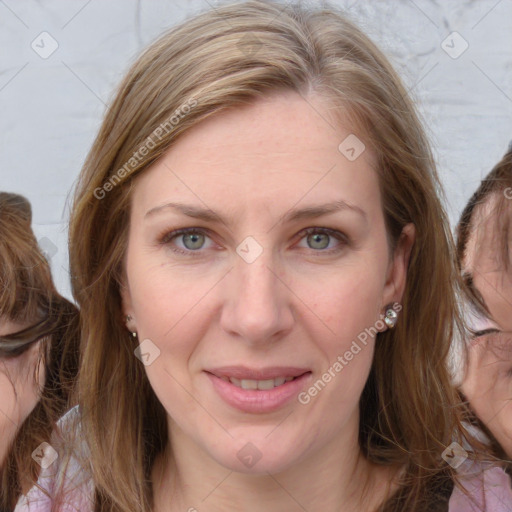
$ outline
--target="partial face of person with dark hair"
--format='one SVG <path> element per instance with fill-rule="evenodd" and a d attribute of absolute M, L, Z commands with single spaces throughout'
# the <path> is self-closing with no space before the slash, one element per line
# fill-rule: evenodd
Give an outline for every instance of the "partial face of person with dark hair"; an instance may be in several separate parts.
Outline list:
<path fill-rule="evenodd" d="M 335 129 L 323 119 L 329 116 L 327 107 L 314 97 L 306 101 L 294 92 L 280 92 L 246 107 L 223 111 L 190 130 L 158 161 L 139 177 L 134 185 L 122 299 L 128 329 L 137 333 L 147 364 L 145 368 L 153 390 L 167 412 L 169 435 L 177 473 L 196 496 L 213 488 L 229 470 L 239 472 L 231 483 L 244 482 L 244 474 L 261 475 L 280 473 L 282 484 L 295 496 L 300 496 L 310 467 L 324 467 L 327 480 L 337 479 L 360 498 L 361 474 L 371 474 L 372 482 L 389 482 L 389 468 L 372 469 L 359 450 L 359 400 L 370 370 L 375 340 L 371 335 L 363 344 L 357 336 L 376 326 L 385 329 L 382 317 L 389 305 L 401 300 L 414 233 L 412 224 L 407 225 L 393 255 L 390 250 L 373 156 L 368 149 L 351 162 L 337 147 L 357 128 L 348 125 Z M 174 475 L 156 465 L 154 478 L 171 482 Z M 231 504 L 236 503 L 237 494 L 232 487 L 227 491 Z M 182 495 L 173 503 L 188 504 L 191 495 Z M 206 218 L 204 209 L 221 217 L 222 221 Z M 383 485 L 371 499 L 382 500 Z M 327 213 L 319 211 L 326 205 L 338 205 Z M 163 503 L 166 490 L 156 497 Z"/>
<path fill-rule="evenodd" d="M 18 295 L 18 290 L 29 290 L 35 285 L 26 278 L 30 274 L 24 272 L 24 267 L 38 264 L 34 259 L 34 253 L 32 243 L 36 243 L 31 230 L 31 205 L 25 197 L 18 194 L 7 192 L 0 192 L 0 274 L 1 278 L 0 303 L 0 464 L 3 462 L 12 441 L 18 429 L 37 403 L 40 386 L 44 375 L 40 375 L 41 381 L 37 382 L 35 378 L 39 355 L 39 343 L 34 343 L 26 350 L 13 356 L 6 347 L 7 343 L 2 340 L 3 337 L 17 333 L 31 326 L 30 320 L 23 317 L 30 317 L 31 305 L 27 304 L 29 293 Z M 20 304 L 27 308 L 24 313 Z M 40 374 L 45 374 L 42 366 Z"/>
<path fill-rule="evenodd" d="M 495 216 L 498 195 L 495 193 L 487 197 L 486 201 L 476 207 L 472 215 L 470 234 L 467 241 L 465 257 L 462 266 L 463 272 L 470 277 L 473 286 L 489 310 L 489 314 L 477 313 L 471 316 L 470 326 L 474 333 L 469 343 L 469 363 L 462 389 L 476 414 L 491 432 L 510 458 L 512 455 L 512 280 L 510 272 L 506 271 L 500 252 L 502 233 L 499 229 Z M 506 208 L 503 213 L 508 213 Z"/>
<path fill-rule="evenodd" d="M 13 510 L 21 496 L 33 486 L 42 466 L 31 455 L 42 443 L 49 441 L 55 424 L 67 409 L 74 378 L 78 370 L 78 311 L 71 303 L 59 295 L 53 283 L 49 264 L 39 246 L 31 227 L 31 207 L 27 199 L 17 194 L 0 192 L 0 277 L 2 284 L 0 291 L 0 466 L 0 510 Z"/>
<path fill-rule="evenodd" d="M 2 464 L 19 427 L 28 416 L 38 402 L 40 390 L 44 384 L 44 366 L 40 360 L 40 342 L 35 342 L 29 348 L 19 355 L 11 357 L 0 357 L 0 464 Z M 9 335 L 20 331 L 29 326 L 24 323 L 16 322 L 10 320 L 4 316 L 0 316 L 0 337 Z"/>

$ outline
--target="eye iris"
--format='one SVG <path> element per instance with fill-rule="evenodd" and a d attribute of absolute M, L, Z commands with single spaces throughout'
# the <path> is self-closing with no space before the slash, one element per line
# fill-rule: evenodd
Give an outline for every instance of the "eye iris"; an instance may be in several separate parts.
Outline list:
<path fill-rule="evenodd" d="M 316 233 L 308 236 L 308 243 L 312 238 L 314 241 L 314 243 L 320 242 L 320 248 L 319 246 L 313 247 L 311 248 L 319 249 L 323 249 L 327 247 L 329 242 L 329 235 L 322 233 Z M 324 237 L 324 242 L 327 242 L 322 245 L 321 241 L 321 237 Z"/>
<path fill-rule="evenodd" d="M 200 249 L 204 242 L 204 235 L 203 235 L 199 233 L 190 233 L 192 234 L 187 234 L 183 235 L 183 240 L 184 244 L 187 248 L 192 250 L 195 249 Z M 191 247 L 187 245 L 187 241 L 191 241 L 193 245 L 192 247 Z M 198 240 L 198 239 L 203 243 L 199 243 L 199 245 L 195 245 L 193 244 L 197 244 Z M 202 236 L 203 240 L 200 240 Z"/>

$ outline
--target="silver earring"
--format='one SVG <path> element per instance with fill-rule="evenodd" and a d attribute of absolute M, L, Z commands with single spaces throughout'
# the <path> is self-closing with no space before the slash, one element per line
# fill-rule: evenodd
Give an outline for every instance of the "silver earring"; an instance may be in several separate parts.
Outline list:
<path fill-rule="evenodd" d="M 397 312 L 393 309 L 389 307 L 386 311 L 384 319 L 385 324 L 386 324 L 389 329 L 393 329 L 395 326 L 397 322 L 398 316 Z"/>

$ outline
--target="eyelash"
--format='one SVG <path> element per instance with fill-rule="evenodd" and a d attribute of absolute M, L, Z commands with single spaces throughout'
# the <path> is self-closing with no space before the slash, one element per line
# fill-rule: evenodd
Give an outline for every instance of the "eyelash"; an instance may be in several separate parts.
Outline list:
<path fill-rule="evenodd" d="M 340 252 L 349 242 L 348 237 L 339 231 L 327 228 L 312 227 L 308 228 L 305 228 L 297 234 L 301 235 L 301 239 L 310 234 L 326 234 L 337 239 L 342 245 L 333 249 L 328 249 L 312 250 L 323 255 L 331 255 Z M 208 236 L 209 231 L 201 228 L 184 228 L 165 233 L 159 237 L 159 243 L 162 245 L 169 245 L 173 239 L 185 234 L 203 234 Z M 171 250 L 176 253 L 194 257 L 198 257 L 202 256 L 202 251 L 199 249 L 195 251 L 191 250 L 186 251 L 179 248 L 171 248 Z"/>

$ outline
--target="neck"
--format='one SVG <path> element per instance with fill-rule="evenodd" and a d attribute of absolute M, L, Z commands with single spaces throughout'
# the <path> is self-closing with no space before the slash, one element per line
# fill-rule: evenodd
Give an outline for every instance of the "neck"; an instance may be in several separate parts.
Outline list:
<path fill-rule="evenodd" d="M 171 454 L 169 450 L 156 461 L 153 472 L 155 512 L 196 511 L 223 512 L 227 510 L 239 510 L 249 512 L 265 510 L 269 512 L 316 510 L 327 512 L 354 512 L 362 510 L 369 512 L 376 510 L 397 488 L 397 468 L 378 466 L 368 461 L 360 451 L 356 436 L 349 445 L 342 438 L 334 439 L 320 450 L 297 461 L 281 472 L 239 473 L 220 465 L 181 431 L 174 427 L 170 432 L 171 446 L 175 447 Z"/>

